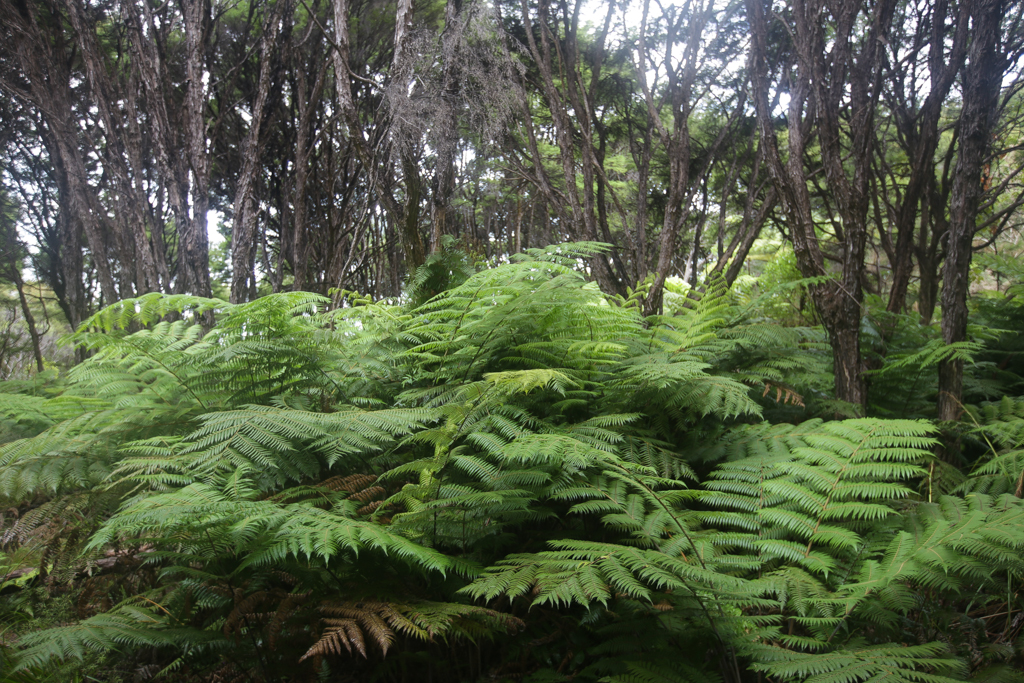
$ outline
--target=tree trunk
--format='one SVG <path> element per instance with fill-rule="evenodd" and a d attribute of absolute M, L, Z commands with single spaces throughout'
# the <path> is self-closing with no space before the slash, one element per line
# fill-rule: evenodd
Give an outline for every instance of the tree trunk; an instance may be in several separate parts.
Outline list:
<path fill-rule="evenodd" d="M 43 372 L 44 367 L 38 331 L 24 291 L 24 283 L 21 275 L 20 258 L 23 247 L 18 237 L 13 214 L 9 214 L 6 197 L 0 192 L 0 229 L 3 242 L 2 246 L 3 254 L 7 263 L 7 275 L 15 285 L 23 315 L 30 336 L 34 358 L 39 372 Z"/>
<path fill-rule="evenodd" d="M 81 225 L 89 244 L 104 300 L 110 304 L 119 298 L 107 257 L 107 246 L 100 219 L 95 212 L 98 202 L 89 195 L 94 191 L 88 184 L 88 174 L 80 146 L 78 117 L 72 106 L 70 60 L 73 47 L 67 44 L 62 28 L 63 18 L 52 8 L 53 15 L 46 17 L 36 16 L 36 5 L 28 3 L 16 8 L 5 2 L 0 6 L 0 16 L 8 25 L 15 40 L 14 48 L 20 67 L 29 80 L 28 88 L 19 92 L 40 113 L 48 130 L 47 148 L 56 171 L 64 176 L 60 182 L 62 207 L 66 206 L 69 216 Z M 42 26 L 49 27 L 45 33 Z"/>
<path fill-rule="evenodd" d="M 979 0 L 971 5 L 972 34 L 963 79 L 963 102 L 959 124 L 960 145 L 954 172 L 950 203 L 950 219 L 941 297 L 943 338 L 947 345 L 966 340 L 969 285 L 969 270 L 979 204 L 983 193 L 982 172 L 991 147 L 991 139 L 1005 59 L 999 50 L 1000 32 L 1003 4 L 1002 0 Z M 958 420 L 962 411 L 963 361 L 952 359 L 939 364 L 939 386 L 938 419 L 945 421 Z"/>
<path fill-rule="evenodd" d="M 945 101 L 966 56 L 967 17 L 968 3 L 961 3 L 959 11 L 953 19 L 954 27 L 950 37 L 948 25 L 949 0 L 939 0 L 931 6 L 929 21 L 920 20 L 917 27 L 919 33 L 928 32 L 927 42 L 920 35 L 910 42 L 916 46 L 927 45 L 930 88 L 922 105 L 915 111 L 913 105 L 917 100 L 916 93 L 907 93 L 905 88 L 914 86 L 905 72 L 896 73 L 896 69 L 907 69 L 901 60 L 894 65 L 890 80 L 894 82 L 887 103 L 900 134 L 897 138 L 907 155 L 910 165 L 910 174 L 897 209 L 894 222 L 897 238 L 890 259 L 894 276 L 886 310 L 895 313 L 905 310 L 908 287 L 913 269 L 912 257 L 916 233 L 927 228 L 922 219 L 930 182 L 934 181 L 936 152 L 940 137 L 939 125 Z M 908 58 L 905 63 L 914 62 Z"/>
<path fill-rule="evenodd" d="M 425 254 L 418 226 L 419 211 L 418 202 L 421 195 L 421 183 L 416 162 L 403 151 L 401 161 L 406 183 L 405 206 L 394 195 L 390 174 L 363 135 L 363 126 L 353 98 L 350 74 L 349 9 L 348 0 L 332 0 L 334 21 L 332 60 L 334 67 L 336 99 L 340 114 L 347 127 L 348 139 L 369 177 L 368 181 L 375 194 L 375 199 L 397 224 L 402 226 L 402 241 L 408 268 L 410 272 L 424 263 Z M 411 0 L 399 0 L 396 21 L 396 45 L 392 63 L 392 78 L 400 77 L 406 47 L 412 22 L 414 6 Z M 411 211 L 410 198 L 415 193 L 417 200 L 417 208 Z"/>
<path fill-rule="evenodd" d="M 118 241 L 125 269 L 130 271 L 134 263 L 134 283 L 137 294 L 160 290 L 160 280 L 152 249 L 145 231 L 147 198 L 140 184 L 143 171 L 140 135 L 132 135 L 122 122 L 122 117 L 112 109 L 123 99 L 129 107 L 128 127 L 138 128 L 138 120 L 134 105 L 134 92 L 122 92 L 131 89 L 133 79 L 129 79 L 128 88 L 117 88 L 109 74 L 104 53 L 97 42 L 96 29 L 86 20 L 86 9 L 80 0 L 65 0 L 65 5 L 77 38 L 77 42 L 104 134 L 105 142 L 101 151 L 105 166 L 113 175 L 115 186 L 112 198 L 120 227 Z"/>
<path fill-rule="evenodd" d="M 22 311 L 31 340 L 34 358 L 36 362 L 38 372 L 43 372 L 45 368 L 40 343 L 40 338 L 36 326 L 34 317 L 30 309 L 24 290 L 24 284 L 19 267 L 15 260 L 10 263 L 10 274 L 11 278 L 15 284 L 17 290 Z"/>
<path fill-rule="evenodd" d="M 292 261 L 294 281 L 292 288 L 296 291 L 305 290 L 307 281 L 309 257 L 307 184 L 309 176 L 309 166 L 312 156 L 312 121 L 316 107 L 312 104 L 319 100 L 326 80 L 327 62 L 325 61 L 320 68 L 311 93 L 307 90 L 305 74 L 297 74 L 298 92 L 298 119 L 296 135 L 295 169 Z"/>
<path fill-rule="evenodd" d="M 463 0 L 447 0 L 445 7 L 445 27 L 441 36 L 442 81 L 438 113 L 434 127 L 435 167 L 431 190 L 431 229 L 430 252 L 440 251 L 443 236 L 452 232 L 448 223 L 448 214 L 455 187 L 455 159 L 459 137 L 458 125 L 459 69 L 458 44 L 461 40 L 461 28 L 458 24 L 465 20 L 461 15 Z"/>
<path fill-rule="evenodd" d="M 185 132 L 189 179 L 187 185 L 191 208 L 190 212 L 179 216 L 179 291 L 207 297 L 211 296 L 207 225 L 211 160 L 207 139 L 206 103 L 207 95 L 206 51 L 211 21 L 209 0 L 183 0 L 181 4 L 186 47 Z"/>
<path fill-rule="evenodd" d="M 930 325 L 933 318 L 938 296 L 939 276 L 939 265 L 931 255 L 918 259 L 919 280 L 918 313 L 921 325 Z"/>
<path fill-rule="evenodd" d="M 545 190 L 549 201 L 569 225 L 565 229 L 568 239 L 594 241 L 599 239 L 595 192 L 595 168 L 597 161 L 594 149 L 593 128 L 593 97 L 601 74 L 612 10 L 611 6 L 602 27 L 590 48 L 589 86 L 585 86 L 585 68 L 580 63 L 577 37 L 582 0 L 578 0 L 571 6 L 561 3 L 562 36 L 553 31 L 550 0 L 537 2 L 536 28 L 540 40 L 535 39 L 529 1 L 523 0 L 520 5 L 529 51 L 540 73 L 545 101 L 551 114 L 564 180 L 564 192 L 555 191 L 546 174 L 532 131 L 530 135 L 531 153 L 539 187 Z M 594 278 L 603 291 L 624 293 L 625 273 L 617 271 L 604 255 L 591 259 L 590 266 Z"/>
<path fill-rule="evenodd" d="M 232 303 L 244 302 L 256 288 L 254 248 L 257 241 L 255 235 L 258 210 L 253 193 L 257 175 L 261 169 L 262 154 L 266 141 L 264 121 L 271 87 L 271 74 L 275 64 L 275 45 L 280 27 L 280 5 L 276 5 L 265 23 L 260 43 L 260 69 L 249 129 L 242 145 L 242 167 L 236 186 L 232 232 L 232 274 L 230 298 Z"/>
<path fill-rule="evenodd" d="M 71 55 L 74 50 L 64 32 L 64 20 L 51 5 L 41 8 L 33 3 L 14 3 L 4 0 L 0 2 L 0 18 L 12 37 L 11 49 L 25 78 L 5 79 L 5 88 L 32 108 L 41 120 L 37 126 L 54 172 L 58 193 L 59 215 L 57 220 L 60 238 L 55 255 L 60 261 L 54 272 L 59 274 L 60 282 L 54 282 L 61 306 L 73 328 L 84 318 L 87 308 L 83 277 L 82 232 L 86 234 L 98 273 L 104 299 L 109 303 L 117 299 L 116 289 L 106 257 L 107 251 L 99 220 L 94 213 L 95 203 L 90 201 L 85 164 L 82 159 L 77 118 L 72 106 Z M 41 10 L 47 12 L 46 16 L 38 15 Z"/>
<path fill-rule="evenodd" d="M 409 268 L 410 272 L 426 261 L 426 255 L 419 226 L 421 196 L 422 192 L 419 171 L 415 160 L 406 149 L 400 153 L 406 191 L 406 195 L 401 217 L 402 237 L 406 258 L 409 262 Z"/>
<path fill-rule="evenodd" d="M 651 287 L 643 306 L 647 315 L 661 312 L 664 285 L 676 258 L 680 235 L 690 216 L 690 209 L 697 192 L 707 185 L 709 171 L 717 160 L 719 148 L 745 106 L 745 94 L 739 93 L 734 113 L 720 129 L 714 141 L 703 150 L 700 159 L 694 159 L 690 127 L 690 117 L 695 103 L 694 88 L 701 70 L 701 43 L 717 8 L 713 2 L 698 2 L 689 7 L 689 12 L 671 13 L 665 10 L 662 18 L 666 27 L 665 47 L 657 62 L 646 44 L 651 1 L 644 0 L 634 69 L 642 90 L 650 124 L 667 153 L 669 174 L 665 211 L 658 242 L 658 250 Z M 697 232 L 685 267 L 688 275 L 694 271 L 701 234 Z M 647 82 L 648 71 L 666 73 L 666 83 L 660 88 Z M 663 113 L 670 114 L 671 127 L 664 122 Z M 644 263 L 641 275 L 646 278 L 648 265 Z"/>
<path fill-rule="evenodd" d="M 788 159 L 783 164 L 772 116 L 767 48 L 769 3 L 758 0 L 749 0 L 748 7 L 752 30 L 751 55 L 752 88 L 764 157 L 785 211 L 798 266 L 804 278 L 829 278 L 808 288 L 833 349 L 835 398 L 863 409 L 867 399 L 859 352 L 863 273 L 867 228 L 874 117 L 880 87 L 882 56 L 880 52 L 891 24 L 894 2 L 879 0 L 864 8 L 856 0 L 844 0 L 828 6 L 828 13 L 820 0 L 794 0 L 790 16 L 796 64 L 788 76 L 790 97 L 788 117 Z M 812 132 L 816 132 L 826 186 L 834 201 L 841 227 L 841 270 L 837 275 L 825 267 L 824 255 L 818 241 L 808 184 L 815 170 L 805 167 L 805 154 Z M 866 23 L 862 37 L 854 37 L 855 26 Z"/>
<path fill-rule="evenodd" d="M 207 123 L 207 103 L 210 74 L 207 70 L 207 51 L 214 20 L 208 0 L 184 0 L 180 3 L 181 23 L 174 28 L 184 34 L 184 83 L 179 89 L 180 74 L 172 56 L 165 54 L 168 44 L 182 45 L 169 36 L 171 24 L 165 21 L 158 25 L 154 7 L 148 2 L 135 3 L 122 0 L 120 7 L 125 27 L 133 77 L 139 82 L 160 182 L 173 218 L 173 228 L 177 238 L 176 263 L 173 287 L 169 286 L 170 272 L 163 243 L 163 220 L 160 214 L 154 216 L 152 235 L 158 268 L 166 282 L 165 289 L 202 296 L 210 296 L 207 221 L 211 164 L 209 148 L 216 134 Z M 133 88 L 125 102 L 134 110 Z M 227 108 L 223 106 L 219 114 L 223 116 Z"/>

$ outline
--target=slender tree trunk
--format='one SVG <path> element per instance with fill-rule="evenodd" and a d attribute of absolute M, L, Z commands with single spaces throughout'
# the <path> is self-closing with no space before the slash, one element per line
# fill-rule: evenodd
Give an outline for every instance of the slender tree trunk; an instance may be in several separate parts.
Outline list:
<path fill-rule="evenodd" d="M 24 284 L 21 273 L 20 255 L 24 248 L 17 236 L 17 232 L 12 215 L 10 222 L 6 219 L 10 216 L 7 212 L 6 199 L 0 194 L 0 226 L 3 242 L 2 248 L 7 261 L 7 275 L 15 285 L 18 294 L 23 316 L 30 336 L 34 358 L 39 372 L 43 371 L 44 367 L 38 331 L 24 291 Z"/>
<path fill-rule="evenodd" d="M 418 202 L 421 195 L 421 182 L 415 160 L 403 151 L 401 162 L 406 182 L 404 206 L 396 197 L 388 180 L 390 172 L 383 167 L 388 164 L 380 160 L 363 134 L 363 126 L 353 97 L 350 74 L 349 0 L 332 0 L 334 21 L 332 60 L 334 68 L 336 100 L 340 114 L 347 127 L 348 140 L 369 177 L 369 183 L 375 194 L 375 198 L 396 223 L 402 226 L 403 249 L 410 272 L 425 261 L 425 253 L 419 231 L 419 207 L 410 212 L 409 196 L 415 194 Z M 396 21 L 396 45 L 392 63 L 392 78 L 400 78 L 412 22 L 414 8 L 412 0 L 399 0 Z"/>
<path fill-rule="evenodd" d="M 70 202 L 69 209 L 81 222 L 92 256 L 92 261 L 96 269 L 101 293 L 107 305 L 116 302 L 119 298 L 116 286 L 113 279 L 108 258 L 107 245 L 104 239 L 100 221 L 94 212 L 94 206 L 88 194 L 92 191 L 87 182 L 87 172 L 74 133 L 74 127 L 70 120 L 55 122 L 54 138 L 58 153 L 61 157 L 68 176 L 67 181 Z M 65 116 L 72 117 L 71 111 L 67 111 Z"/>
<path fill-rule="evenodd" d="M 689 119 L 695 103 L 694 88 L 701 69 L 701 46 L 705 28 L 710 24 L 716 10 L 714 2 L 699 2 L 689 6 L 689 13 L 665 14 L 666 32 L 664 52 L 656 62 L 646 44 L 651 1 L 644 0 L 634 69 L 644 96 L 649 123 L 667 152 L 669 172 L 665 211 L 658 242 L 658 249 L 653 281 L 643 308 L 648 315 L 661 312 L 664 285 L 677 255 L 679 238 L 690 216 L 690 208 L 696 194 L 707 181 L 707 177 L 718 156 L 720 147 L 745 106 L 745 95 L 740 93 L 734 112 L 720 129 L 714 141 L 702 150 L 700 163 L 694 163 Z M 660 96 L 647 81 L 647 74 L 652 68 L 666 72 L 667 81 Z M 687 273 L 694 271 L 700 238 L 699 233 L 694 240 L 694 248 L 687 261 Z M 663 112 L 671 115 L 671 127 L 663 121 Z M 645 262 L 641 276 L 647 277 Z"/>
<path fill-rule="evenodd" d="M 897 237 L 891 258 L 893 278 L 886 310 L 895 313 L 906 309 L 907 292 L 913 269 L 912 255 L 917 231 L 927 229 L 921 221 L 923 205 L 928 201 L 929 184 L 934 181 L 936 152 L 940 137 L 939 126 L 944 103 L 965 58 L 968 20 L 967 11 L 970 3 L 961 3 L 958 14 L 952 18 L 954 25 L 951 37 L 948 26 L 949 0 L 939 0 L 931 6 L 930 22 L 920 21 L 920 30 L 928 30 L 928 67 L 930 75 L 930 88 L 919 110 L 914 111 L 903 90 L 906 85 L 906 74 L 892 75 L 890 79 L 899 81 L 889 104 L 910 164 L 910 173 L 895 216 L 895 228 Z"/>
<path fill-rule="evenodd" d="M 185 130 L 187 155 L 189 166 L 187 173 L 191 212 L 179 217 L 179 290 L 207 297 L 211 295 L 207 226 L 207 214 L 210 202 L 209 191 L 211 159 L 207 141 L 208 129 L 206 118 L 207 84 L 206 51 L 211 21 L 209 0 L 183 0 L 181 4 L 186 47 Z"/>
<path fill-rule="evenodd" d="M 441 250 L 442 236 L 451 233 L 451 228 L 448 224 L 448 215 L 455 186 L 455 159 L 459 137 L 458 124 L 459 69 L 458 44 L 462 40 L 460 23 L 466 20 L 462 15 L 462 0 L 447 0 L 445 7 L 445 27 L 441 36 L 442 82 L 438 113 L 435 126 L 435 165 L 431 196 L 431 228 L 430 251 L 435 252 Z"/>
<path fill-rule="evenodd" d="M 991 146 L 991 139 L 1002 76 L 1006 61 L 999 49 L 1003 0 L 979 0 L 971 5 L 972 34 L 963 79 L 963 103 L 959 124 L 960 145 L 954 172 L 950 203 L 950 219 L 941 295 L 943 340 L 949 345 L 966 340 L 970 265 L 979 204 L 983 193 L 982 174 Z M 947 421 L 958 420 L 962 411 L 963 365 L 962 360 L 946 360 L 939 365 L 939 386 L 938 419 Z"/>
<path fill-rule="evenodd" d="M 422 193 L 421 180 L 416 161 L 406 149 L 400 153 L 406 191 L 406 195 L 401 217 L 402 239 L 406 256 L 410 266 L 410 271 L 425 262 L 426 255 L 420 230 L 420 206 Z"/>
<path fill-rule="evenodd" d="M 306 288 L 309 258 L 307 182 L 309 178 L 309 166 L 312 156 L 312 122 L 316 108 L 313 103 L 318 102 L 323 90 L 327 72 L 326 60 L 320 68 L 311 93 L 307 90 L 305 74 L 297 74 L 298 90 L 298 119 L 296 136 L 293 232 L 293 243 L 292 250 L 294 282 L 293 289 L 299 291 Z"/>
<path fill-rule="evenodd" d="M 192 186 L 197 177 L 208 178 L 205 161 L 193 169 L 192 160 L 206 156 L 206 127 L 203 112 L 204 95 L 202 80 L 186 82 L 186 102 L 181 102 L 179 95 L 172 89 L 168 61 L 163 53 L 168 40 L 167 31 L 158 27 L 153 7 L 147 2 L 137 3 L 121 0 L 121 14 L 126 24 L 133 76 L 141 85 L 150 135 L 155 148 L 155 162 L 173 219 L 173 229 L 178 241 L 177 264 L 173 289 L 164 240 L 161 212 L 154 214 L 152 239 L 165 289 L 209 296 L 209 287 L 206 224 L 206 205 L 190 208 L 190 193 L 194 188 L 199 196 L 202 188 Z M 202 20 L 196 20 L 195 12 L 200 10 L 201 0 L 188 0 L 190 44 L 203 41 L 193 35 L 202 30 Z M 187 72 L 201 74 L 205 63 L 203 49 L 190 49 L 187 54 L 188 60 L 199 60 L 198 65 L 191 63 Z M 131 111 L 136 110 L 134 87 L 125 100 Z M 195 218 L 203 221 L 199 229 L 194 225 Z M 196 261 L 201 261 L 201 272 L 197 272 Z"/>
<path fill-rule="evenodd" d="M 264 121 L 270 96 L 271 78 L 276 52 L 275 48 L 281 21 L 279 4 L 265 22 L 260 43 L 260 68 L 255 99 L 252 109 L 250 126 L 242 145 L 242 167 L 236 186 L 232 232 L 232 274 L 230 300 L 233 304 L 245 301 L 256 288 L 254 249 L 257 240 L 255 235 L 258 212 L 254 195 L 255 180 L 261 168 L 262 154 L 266 141 Z"/>
<path fill-rule="evenodd" d="M 727 285 L 731 286 L 739 275 L 751 248 L 758 238 L 766 222 L 777 204 L 777 195 L 774 187 L 770 187 L 765 193 L 758 187 L 749 192 L 744 210 L 743 218 L 736 234 L 711 271 L 712 276 L 723 273 Z M 764 194 L 760 206 L 755 209 L 754 202 L 755 197 Z M 755 164 L 755 179 L 757 165 Z"/>
<path fill-rule="evenodd" d="M 108 259 L 108 246 L 95 189 L 90 186 L 77 123 L 78 117 L 72 106 L 71 95 L 72 79 L 70 69 L 74 47 L 67 43 L 59 10 L 51 6 L 47 17 L 36 16 L 34 4 L 21 5 L 24 12 L 12 11 L 5 6 L 0 14 L 13 28 L 17 41 L 15 47 L 22 70 L 30 79 L 29 99 L 41 113 L 51 134 L 47 145 L 52 159 L 59 157 L 56 168 L 65 174 L 64 194 L 69 212 L 80 224 L 88 242 L 104 301 L 111 303 L 119 298 Z"/>
<path fill-rule="evenodd" d="M 10 276 L 15 284 L 17 290 L 22 311 L 31 340 L 34 358 L 36 362 L 38 372 L 43 372 L 45 368 L 40 343 L 40 338 L 36 327 L 35 320 L 28 303 L 24 290 L 24 284 L 17 262 L 12 262 L 10 266 Z"/>
<path fill-rule="evenodd" d="M 117 240 L 125 269 L 130 272 L 133 263 L 135 272 L 134 283 L 136 292 L 160 291 L 160 282 L 156 264 L 145 229 L 147 197 L 137 181 L 133 182 L 132 178 L 141 178 L 142 170 L 140 136 L 131 134 L 120 121 L 122 117 L 112 109 L 120 100 L 130 104 L 128 126 L 138 128 L 137 114 L 134 110 L 134 93 L 125 93 L 126 88 L 118 88 L 109 75 L 104 54 L 97 42 L 95 27 L 86 20 L 86 9 L 81 0 L 65 0 L 65 6 L 76 35 L 77 42 L 106 140 L 102 152 L 105 165 L 113 176 L 115 187 L 112 198 L 120 228 Z"/>
<path fill-rule="evenodd" d="M 918 259 L 919 279 L 918 312 L 921 324 L 926 326 L 931 324 L 938 298 L 939 278 L 939 266 L 929 254 L 924 257 Z"/>
<path fill-rule="evenodd" d="M 690 250 L 685 265 L 685 269 L 683 279 L 691 288 L 695 288 L 697 283 L 697 266 L 700 256 L 700 245 L 707 219 L 708 199 L 708 191 L 706 185 L 703 189 L 702 205 L 700 217 L 695 227 Z"/>
<path fill-rule="evenodd" d="M 562 2 L 561 35 L 555 35 L 557 18 L 551 17 L 551 0 L 541 0 L 537 4 L 536 28 L 540 39 L 535 39 L 529 1 L 523 0 L 520 4 L 530 54 L 540 73 L 544 96 L 553 120 L 561 167 L 564 177 L 564 192 L 556 192 L 549 181 L 539 179 L 546 176 L 535 141 L 531 136 L 530 143 L 534 166 L 537 170 L 538 186 L 547 191 L 548 199 L 568 222 L 567 235 L 570 239 L 594 241 L 599 240 L 598 221 L 595 198 L 595 157 L 593 132 L 593 96 L 601 73 L 611 15 L 610 7 L 602 28 L 591 46 L 590 85 L 586 86 L 584 73 L 580 63 L 577 37 L 582 0 L 578 0 L 571 6 Z M 605 292 L 624 292 L 625 273 L 617 271 L 604 255 L 592 259 L 590 265 L 593 277 Z"/>
<path fill-rule="evenodd" d="M 61 199 L 59 203 L 58 226 L 60 248 L 58 253 L 60 264 L 59 270 L 64 291 L 57 291 L 62 309 L 72 329 L 76 329 L 85 317 L 87 310 L 83 278 L 84 272 L 84 256 L 82 246 L 82 228 L 80 218 L 72 212 L 70 200 Z M 59 196 L 64 197 L 70 193 L 60 157 L 52 151 L 55 147 L 51 140 L 52 136 L 48 131 L 44 131 L 43 139 L 50 151 L 50 158 L 54 162 Z"/>
<path fill-rule="evenodd" d="M 855 0 L 845 0 L 826 7 L 820 0 L 793 0 L 791 15 L 796 67 L 789 75 L 788 158 L 783 164 L 775 132 L 769 96 L 768 51 L 767 47 L 769 2 L 749 0 L 748 7 L 752 30 L 751 55 L 752 88 L 765 161 L 784 207 L 799 268 L 805 277 L 829 278 L 809 288 L 822 323 L 829 335 L 833 353 L 836 398 L 864 409 L 867 400 L 859 348 L 864 261 L 866 244 L 874 117 L 881 82 L 881 49 L 891 25 L 894 3 L 890 0 L 879 0 L 865 8 Z M 816 132 L 826 186 L 834 199 L 842 228 L 841 243 L 841 272 L 835 275 L 825 268 L 824 255 L 818 242 L 808 185 L 810 175 L 805 165 L 805 153 L 812 131 Z M 854 40 L 854 31 L 864 21 L 863 37 Z"/>
<path fill-rule="evenodd" d="M 63 19 L 53 7 L 47 16 L 39 16 L 33 2 L 16 6 L 6 2 L 0 3 L 0 17 L 8 26 L 14 38 L 13 48 L 22 71 L 30 79 L 26 89 L 14 90 L 40 113 L 47 129 L 44 140 L 56 172 L 62 176 L 58 183 L 62 207 L 70 218 L 84 230 L 97 272 L 103 298 L 109 304 L 119 298 L 107 257 L 107 246 L 102 230 L 102 223 L 96 212 L 97 201 L 89 195 L 94 191 L 89 185 L 88 173 L 82 155 L 77 116 L 72 107 L 70 62 L 73 47 L 67 44 L 63 30 Z M 67 253 L 68 265 L 76 262 L 77 257 Z M 77 246 L 65 249 L 81 249 L 80 241 Z"/>
<path fill-rule="evenodd" d="M 637 161 L 638 176 L 636 194 L 636 219 L 634 223 L 633 248 L 633 278 L 636 283 L 641 283 L 647 276 L 649 265 L 647 227 L 648 213 L 650 169 L 653 153 L 652 146 L 653 126 L 648 118 L 645 122 L 642 141 L 639 147 L 639 154 L 634 157 Z"/>

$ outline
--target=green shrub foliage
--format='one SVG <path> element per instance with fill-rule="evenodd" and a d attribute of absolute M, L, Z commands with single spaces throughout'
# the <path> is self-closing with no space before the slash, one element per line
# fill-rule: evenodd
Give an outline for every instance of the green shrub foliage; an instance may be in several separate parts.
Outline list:
<path fill-rule="evenodd" d="M 938 433 L 926 420 L 866 418 L 822 421 L 813 407 L 836 414 L 826 394 L 827 351 L 818 332 L 778 326 L 715 287 L 677 313 L 645 318 L 632 300 L 608 300 L 581 272 L 600 245 L 576 244 L 531 251 L 513 262 L 457 278 L 458 285 L 429 298 L 419 291 L 407 305 L 366 301 L 348 292 L 332 301 L 306 293 L 275 294 L 241 306 L 189 297 L 148 295 L 100 311 L 69 339 L 89 356 L 63 379 L 10 385 L 1 397 L 0 491 L 5 553 L 39 572 L 6 585 L 2 608 L 13 615 L 22 590 L 73 591 L 74 620 L 5 639 L 3 680 L 42 680 L 53 668 L 105 652 L 104 666 L 135 680 L 341 681 L 348 680 L 692 682 L 711 681 L 1017 681 L 1024 541 L 1022 402 L 1011 400 L 979 406 L 959 440 L 985 454 L 969 475 L 952 482 L 936 450 Z M 886 372 L 918 375 L 934 360 L 925 346 Z"/>

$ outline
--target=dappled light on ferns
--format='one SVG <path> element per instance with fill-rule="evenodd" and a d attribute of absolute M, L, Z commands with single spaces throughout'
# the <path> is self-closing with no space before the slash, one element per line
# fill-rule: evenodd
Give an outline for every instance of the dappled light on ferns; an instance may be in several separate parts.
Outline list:
<path fill-rule="evenodd" d="M 87 360 L 46 388 L 0 395 L 5 442 L 0 451 L 0 498 L 20 515 L 2 529 L 5 547 L 28 549 L 51 587 L 90 581 L 89 597 L 108 589 L 107 601 L 84 597 L 76 622 L 21 636 L 7 656 L 24 676 L 101 652 L 141 652 L 170 680 L 332 680 L 332 672 L 399 681 L 411 667 L 428 667 L 435 680 L 630 681 L 883 681 L 1015 680 L 1024 517 L 1021 495 L 1024 410 L 1015 399 L 978 407 L 959 438 L 988 452 L 961 482 L 942 481 L 936 428 L 926 421 L 865 418 L 826 422 L 815 415 L 834 413 L 820 335 L 774 324 L 718 286 L 676 313 L 644 318 L 636 305 L 603 296 L 580 270 L 603 246 L 577 243 L 530 251 L 501 266 L 458 275 L 455 286 L 434 295 L 418 290 L 411 304 L 372 302 L 348 293 L 335 301 L 305 293 L 276 294 L 242 305 L 192 297 L 148 295 L 112 306 L 89 319 L 69 340 L 90 352 Z M 121 557 L 139 573 L 130 590 L 109 570 Z M 934 363 L 935 349 L 902 358 L 892 371 Z M 433 287 L 427 273 L 414 286 Z"/>

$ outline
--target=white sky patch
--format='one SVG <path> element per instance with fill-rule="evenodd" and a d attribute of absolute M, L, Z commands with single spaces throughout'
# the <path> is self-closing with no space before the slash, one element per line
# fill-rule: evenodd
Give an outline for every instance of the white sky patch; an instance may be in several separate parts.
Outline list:
<path fill-rule="evenodd" d="M 784 92 L 779 94 L 779 101 L 778 105 L 773 113 L 774 116 L 779 117 L 787 114 L 790 101 L 790 97 L 789 93 Z"/>
<path fill-rule="evenodd" d="M 207 228 L 209 245 L 210 249 L 217 246 L 226 241 L 218 229 L 224 218 L 222 213 L 216 210 L 209 210 L 207 213 Z"/>

